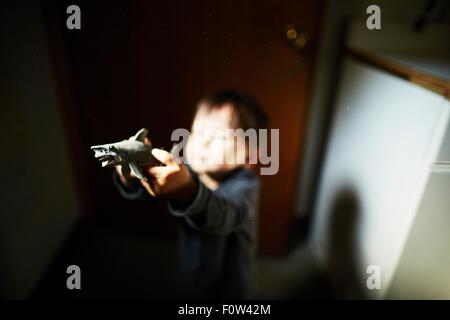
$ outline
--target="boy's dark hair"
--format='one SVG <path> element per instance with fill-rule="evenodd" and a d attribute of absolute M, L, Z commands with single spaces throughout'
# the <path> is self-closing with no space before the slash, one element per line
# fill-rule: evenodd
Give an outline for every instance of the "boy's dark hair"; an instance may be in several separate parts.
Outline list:
<path fill-rule="evenodd" d="M 222 90 L 209 95 L 208 95 L 200 100 L 197 107 L 196 112 L 200 109 L 206 108 L 209 111 L 221 107 L 226 104 L 230 104 L 234 107 L 237 117 L 235 125 L 240 128 L 246 130 L 251 128 L 256 129 L 260 129 L 267 128 L 268 124 L 268 118 L 261 106 L 255 98 L 248 94 L 234 90 Z"/>

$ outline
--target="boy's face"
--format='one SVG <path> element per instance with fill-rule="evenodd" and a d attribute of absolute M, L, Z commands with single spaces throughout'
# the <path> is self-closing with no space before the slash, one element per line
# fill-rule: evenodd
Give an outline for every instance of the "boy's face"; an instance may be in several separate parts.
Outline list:
<path fill-rule="evenodd" d="M 246 160 L 246 149 L 244 145 L 233 137 L 233 131 L 229 129 L 235 129 L 233 122 L 235 110 L 232 104 L 225 104 L 214 109 L 200 108 L 195 117 L 193 122 L 190 136 L 186 148 L 188 160 L 193 170 L 199 173 L 206 173 L 218 175 L 226 174 L 236 168 L 244 165 Z M 227 161 L 227 157 L 233 161 Z"/>

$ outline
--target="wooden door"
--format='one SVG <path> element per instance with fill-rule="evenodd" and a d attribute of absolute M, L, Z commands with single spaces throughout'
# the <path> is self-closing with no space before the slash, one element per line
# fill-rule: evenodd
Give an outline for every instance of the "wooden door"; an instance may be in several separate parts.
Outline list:
<path fill-rule="evenodd" d="M 55 62 L 61 81 L 70 91 L 63 106 L 70 111 L 71 132 L 77 132 L 77 158 L 84 163 L 80 177 L 80 187 L 88 197 L 96 214 L 104 211 L 106 216 L 117 211 L 147 211 L 129 218 L 131 224 L 156 225 L 155 230 L 170 234 L 173 219 L 148 213 L 152 206 L 163 207 L 160 203 L 140 204 L 125 203 L 117 197 L 114 189 L 106 183 L 109 173 L 99 168 L 89 152 L 88 146 L 129 136 L 141 126 L 148 127 L 154 145 L 170 147 L 170 134 L 174 128 L 189 128 L 193 107 L 204 94 L 221 88 L 234 88 L 250 92 L 258 98 L 269 115 L 271 128 L 280 128 L 280 170 L 275 176 L 264 176 L 259 223 L 260 253 L 279 254 L 285 250 L 288 227 L 291 220 L 305 130 L 305 122 L 311 87 L 321 9 L 320 1 L 293 0 L 283 1 L 139 1 L 106 5 L 102 3 L 81 2 L 82 30 L 67 30 L 65 24 L 67 3 L 63 2 L 56 7 L 43 6 L 49 28 L 50 38 L 56 57 Z M 292 23 L 305 31 L 308 39 L 305 49 L 299 53 L 287 42 L 285 26 Z"/>

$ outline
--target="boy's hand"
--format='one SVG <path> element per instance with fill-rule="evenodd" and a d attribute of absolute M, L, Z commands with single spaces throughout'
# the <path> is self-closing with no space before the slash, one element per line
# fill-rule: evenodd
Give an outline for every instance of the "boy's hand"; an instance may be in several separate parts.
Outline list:
<path fill-rule="evenodd" d="M 166 166 L 161 166 L 151 167 L 147 169 L 148 181 L 141 180 L 142 185 L 152 196 L 172 199 L 182 205 L 188 205 L 193 199 L 197 191 L 197 186 L 188 169 L 184 164 L 177 160 L 167 151 L 155 148 L 152 151 L 152 155 L 158 160 Z"/>

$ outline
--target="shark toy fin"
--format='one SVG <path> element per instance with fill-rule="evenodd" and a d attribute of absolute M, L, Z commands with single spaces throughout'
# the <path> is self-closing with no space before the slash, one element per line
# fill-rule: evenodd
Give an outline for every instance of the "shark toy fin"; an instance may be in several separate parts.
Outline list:
<path fill-rule="evenodd" d="M 134 163 L 129 163 L 129 167 L 130 167 L 132 173 L 138 178 L 142 180 L 148 181 L 146 180 L 148 180 L 145 176 L 140 168 Z"/>
<path fill-rule="evenodd" d="M 148 130 L 144 128 L 141 129 L 129 140 L 136 141 L 144 142 L 144 138 L 147 136 L 148 132 Z"/>

